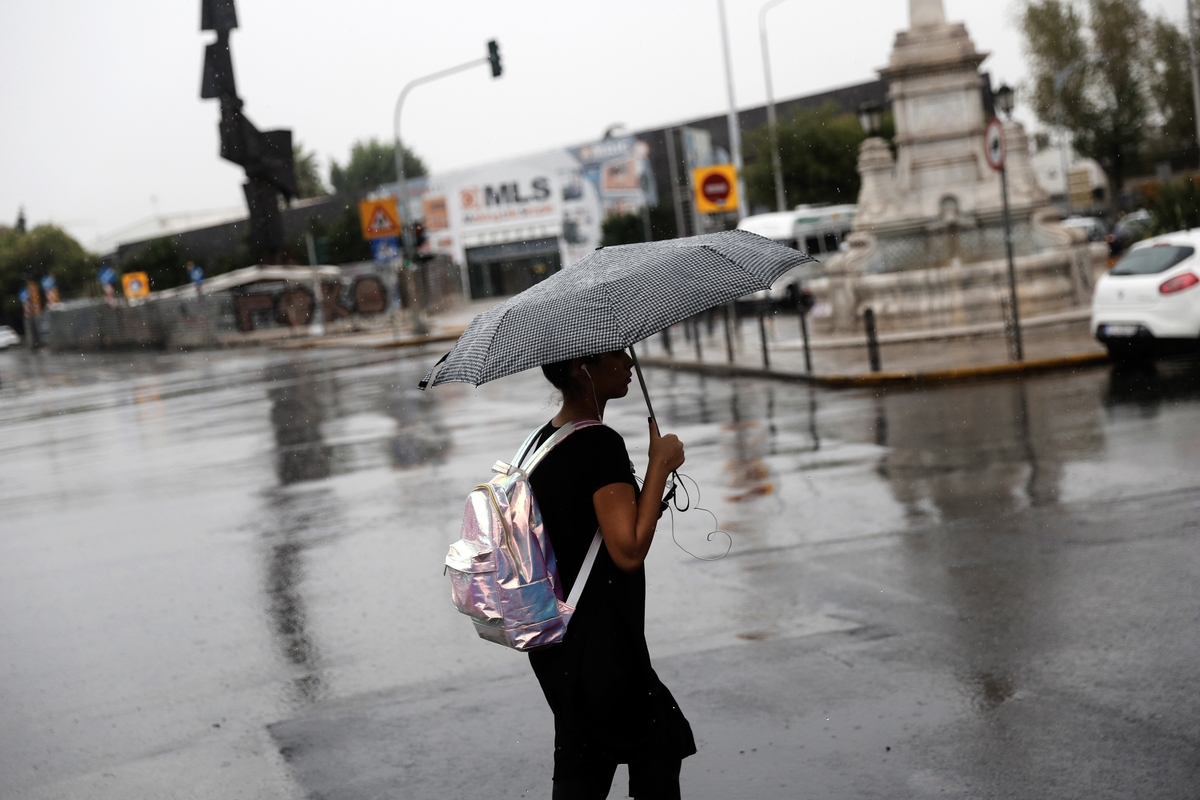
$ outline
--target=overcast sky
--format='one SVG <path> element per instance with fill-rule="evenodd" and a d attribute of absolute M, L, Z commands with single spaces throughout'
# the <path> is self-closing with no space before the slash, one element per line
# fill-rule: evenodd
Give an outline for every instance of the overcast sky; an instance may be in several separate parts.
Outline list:
<path fill-rule="evenodd" d="M 402 136 L 436 172 L 596 139 L 615 121 L 640 129 L 725 111 L 727 103 L 716 0 L 427 0 L 421 3 L 386 0 L 237 0 L 240 26 L 231 36 L 236 78 L 247 116 L 261 129 L 291 128 L 297 140 L 320 156 L 326 179 L 330 158 L 344 162 L 353 141 L 368 137 L 391 138 L 393 105 L 400 88 L 412 78 L 484 55 L 488 38 L 500 41 L 506 73 L 497 81 L 485 66 L 415 90 L 405 106 Z M 0 12 L 0 223 L 11 225 L 22 205 L 31 224 L 52 221 L 65 227 L 85 244 L 152 215 L 242 206 L 242 169 L 218 158 L 218 102 L 198 99 L 203 47 L 215 34 L 199 32 L 199 0 L 38 0 L 2 0 Z M 907 0 L 789 0 L 768 13 L 775 92 L 779 100 L 873 79 L 889 54 L 894 33 L 908 25 Z M 1017 83 L 1027 75 L 1014 22 L 1015 0 L 944 0 L 949 20 L 965 22 L 977 48 L 992 54 L 984 66 L 998 82 Z M 763 0 L 726 0 L 738 106 L 760 104 L 766 99 L 756 16 Z M 1150 9 L 1182 21 L 1185 0 L 1145 0 Z"/>

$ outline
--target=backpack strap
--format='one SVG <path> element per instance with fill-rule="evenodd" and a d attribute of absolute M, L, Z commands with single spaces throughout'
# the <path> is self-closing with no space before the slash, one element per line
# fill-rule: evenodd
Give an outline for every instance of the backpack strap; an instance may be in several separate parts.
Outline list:
<path fill-rule="evenodd" d="M 574 583 L 566 604 L 574 609 L 577 605 L 598 553 L 602 540 L 601 530 L 598 528 L 590 545 L 579 573 Z"/>
<path fill-rule="evenodd" d="M 568 436 L 578 430 L 604 424 L 597 420 L 575 420 L 567 423 L 562 426 L 531 454 L 527 452 L 541 429 L 534 431 L 522 446 L 518 452 L 513 465 L 521 470 L 527 475 L 533 471 L 541 460 L 556 446 Z"/>

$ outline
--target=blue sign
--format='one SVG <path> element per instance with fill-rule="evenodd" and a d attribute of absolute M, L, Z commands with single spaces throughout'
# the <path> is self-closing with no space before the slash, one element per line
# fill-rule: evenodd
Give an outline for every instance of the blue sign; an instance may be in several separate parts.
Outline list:
<path fill-rule="evenodd" d="M 98 278 L 101 283 L 109 285 L 115 283 L 117 277 L 115 271 L 110 267 L 103 267 L 99 272 Z"/>
<path fill-rule="evenodd" d="M 23 288 L 19 290 L 18 295 L 19 300 L 23 303 L 28 303 L 30 300 L 30 294 L 27 288 Z"/>
<path fill-rule="evenodd" d="M 54 276 L 47 275 L 42 278 L 40 283 L 42 288 L 45 292 L 49 293 L 56 288 L 56 282 Z"/>
<path fill-rule="evenodd" d="M 399 258 L 400 254 L 399 242 L 398 237 L 387 237 L 383 238 L 371 240 L 371 245 L 374 261 L 381 263 L 385 263 Z"/>
<path fill-rule="evenodd" d="M 197 265 L 193 265 L 189 271 L 189 278 L 192 283 L 197 284 L 201 283 L 204 279 L 204 273 L 203 268 Z"/>

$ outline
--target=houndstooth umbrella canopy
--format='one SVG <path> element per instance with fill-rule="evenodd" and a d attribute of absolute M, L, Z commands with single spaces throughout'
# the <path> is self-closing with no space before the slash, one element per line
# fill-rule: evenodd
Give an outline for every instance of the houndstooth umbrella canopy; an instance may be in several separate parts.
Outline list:
<path fill-rule="evenodd" d="M 599 248 L 572 266 L 478 315 L 443 360 L 420 384 L 424 389 L 436 369 L 433 385 L 455 381 L 477 385 L 548 363 L 626 348 L 677 322 L 750 293 L 768 289 L 775 280 L 794 267 L 814 261 L 811 256 L 747 231 L 734 230 L 666 241 Z"/>

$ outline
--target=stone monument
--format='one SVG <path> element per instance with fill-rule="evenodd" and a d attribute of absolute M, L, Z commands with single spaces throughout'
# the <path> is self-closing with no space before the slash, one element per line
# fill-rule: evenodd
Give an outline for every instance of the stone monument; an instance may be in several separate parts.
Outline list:
<path fill-rule="evenodd" d="M 862 181 L 854 227 L 843 250 L 827 262 L 827 277 L 814 281 L 809 287 L 831 312 L 813 320 L 818 329 L 842 334 L 861 329 L 861 312 L 873 307 L 880 330 L 922 329 L 1003 320 L 1007 287 L 1001 182 L 984 157 L 984 134 L 991 112 L 990 87 L 979 69 L 988 54 L 977 51 L 963 23 L 946 23 L 942 0 L 909 0 L 911 27 L 897 34 L 890 61 L 879 73 L 888 82 L 896 133 L 892 147 L 884 138 L 870 137 L 861 145 L 858 166 Z M 1022 317 L 1061 311 L 1088 301 L 1096 258 L 1103 262 L 1103 253 L 1083 245 L 1061 224 L 1034 176 L 1026 135 L 1020 123 L 1005 122 L 1009 195 Z"/>

